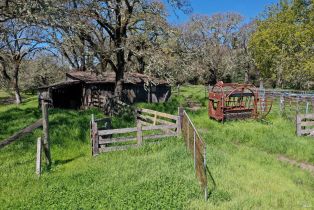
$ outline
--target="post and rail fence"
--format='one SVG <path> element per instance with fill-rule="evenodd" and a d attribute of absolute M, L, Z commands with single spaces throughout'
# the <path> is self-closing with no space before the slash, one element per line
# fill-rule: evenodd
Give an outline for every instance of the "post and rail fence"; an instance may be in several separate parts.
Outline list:
<path fill-rule="evenodd" d="M 136 112 L 136 120 L 137 126 L 133 128 L 110 129 L 111 127 L 110 118 L 100 119 L 94 119 L 93 114 L 90 125 L 91 129 L 92 155 L 95 156 L 102 152 L 118 151 L 141 146 L 145 140 L 154 139 L 160 139 L 168 137 L 178 137 L 182 136 L 187 148 L 193 156 L 195 173 L 200 183 L 202 189 L 204 192 L 206 201 L 208 198 L 208 193 L 206 157 L 206 145 L 190 118 L 183 108 L 179 108 L 178 116 L 152 110 L 146 109 L 138 109 Z M 117 137 L 114 135 L 121 135 L 128 134 L 128 136 Z M 125 143 L 130 143 L 126 145 L 116 145 L 114 144 Z M 150 134 L 155 131 L 159 131 L 159 134 Z M 146 134 L 143 132 L 149 132 Z M 101 126 L 102 124 L 106 126 Z"/>
<path fill-rule="evenodd" d="M 179 127 L 180 125 L 178 116 L 146 109 L 138 109 L 136 112 L 136 127 L 130 128 L 108 129 L 109 126 L 100 127 L 100 123 L 107 121 L 106 124 L 110 124 L 109 118 L 96 120 L 92 115 L 91 127 L 92 153 L 95 156 L 102 152 L 107 152 L 114 151 L 123 150 L 134 147 L 140 147 L 143 143 L 144 140 L 159 139 L 171 137 L 178 136 L 181 129 Z M 121 143 L 125 145 L 116 145 Z"/>
<path fill-rule="evenodd" d="M 308 135 L 314 136 L 314 114 L 298 114 L 296 117 L 296 132 L 297 136 Z"/>

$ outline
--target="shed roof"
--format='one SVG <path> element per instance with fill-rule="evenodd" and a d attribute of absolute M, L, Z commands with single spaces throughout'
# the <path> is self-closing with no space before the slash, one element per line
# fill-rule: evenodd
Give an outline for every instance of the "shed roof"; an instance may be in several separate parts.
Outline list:
<path fill-rule="evenodd" d="M 115 80 L 116 76 L 114 72 L 106 72 L 99 74 L 94 73 L 96 72 L 86 71 L 72 71 L 68 73 L 65 75 L 69 78 L 82 81 L 86 83 L 115 83 Z M 165 85 L 169 84 L 167 81 L 148 76 L 143 74 L 128 72 L 124 74 L 124 81 L 125 83 L 134 84 L 138 84 L 143 83 L 152 82 L 157 85 L 161 84 Z"/>
<path fill-rule="evenodd" d="M 69 80 L 67 81 L 63 81 L 51 84 L 47 86 L 43 86 L 38 88 L 40 90 L 45 90 L 49 88 L 53 88 L 51 89 L 63 87 L 71 85 L 73 85 L 81 83 L 81 81 L 77 80 Z"/>

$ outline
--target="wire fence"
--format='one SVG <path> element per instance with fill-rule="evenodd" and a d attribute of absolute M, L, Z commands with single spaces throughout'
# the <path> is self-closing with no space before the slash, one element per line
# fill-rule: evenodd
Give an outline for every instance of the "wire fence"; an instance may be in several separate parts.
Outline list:
<path fill-rule="evenodd" d="M 206 155 L 206 145 L 197 131 L 193 123 L 186 112 L 184 110 L 181 116 L 182 124 L 182 135 L 184 140 L 186 144 L 187 149 L 189 150 L 193 157 L 194 163 L 194 167 L 196 175 L 200 183 L 202 190 L 204 191 L 205 199 L 206 201 L 208 198 L 208 193 L 207 176 Z"/>
<path fill-rule="evenodd" d="M 261 98 L 270 98 L 272 99 L 274 104 L 273 109 L 272 111 L 278 113 L 282 116 L 293 119 L 295 118 L 296 114 L 306 114 L 313 113 L 314 111 L 314 93 L 312 92 L 301 91 L 287 90 L 277 90 L 263 89 L 258 91 Z"/>

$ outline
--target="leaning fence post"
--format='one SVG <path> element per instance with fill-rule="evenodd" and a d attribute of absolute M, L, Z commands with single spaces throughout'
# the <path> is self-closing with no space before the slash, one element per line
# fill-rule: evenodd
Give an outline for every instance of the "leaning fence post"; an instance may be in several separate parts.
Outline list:
<path fill-rule="evenodd" d="M 296 116 L 296 132 L 297 136 L 301 136 L 302 135 L 301 132 L 301 117 L 298 113 Z"/>
<path fill-rule="evenodd" d="M 50 168 L 51 166 L 51 155 L 50 151 L 49 136 L 49 126 L 48 109 L 48 104 L 47 102 L 43 100 L 42 102 L 42 106 L 43 124 L 43 146 L 46 158 L 47 167 Z"/>
<path fill-rule="evenodd" d="M 36 174 L 40 176 L 41 174 L 41 159 L 42 143 L 42 139 L 40 136 L 37 140 L 37 148 L 36 163 Z"/>
<path fill-rule="evenodd" d="M 142 125 L 140 121 L 138 119 L 137 124 L 137 145 L 140 146 L 142 145 L 143 141 L 142 129 Z"/>

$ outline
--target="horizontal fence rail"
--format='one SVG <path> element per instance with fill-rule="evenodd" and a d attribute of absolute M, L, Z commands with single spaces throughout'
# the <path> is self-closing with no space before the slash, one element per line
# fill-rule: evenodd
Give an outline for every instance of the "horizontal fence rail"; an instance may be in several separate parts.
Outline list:
<path fill-rule="evenodd" d="M 180 112 L 182 128 L 182 135 L 186 145 L 187 149 L 189 150 L 193 157 L 194 163 L 194 167 L 196 174 L 197 177 L 201 185 L 202 190 L 204 190 L 205 200 L 209 199 L 208 198 L 207 174 L 206 171 L 206 145 L 204 141 L 202 139 L 193 123 L 187 113 L 181 109 L 179 112 Z"/>
<path fill-rule="evenodd" d="M 136 112 L 136 127 L 130 128 L 111 129 L 104 127 L 100 127 L 99 122 L 106 121 L 106 119 L 95 120 L 93 116 L 91 122 L 91 130 L 92 154 L 96 155 L 101 152 L 105 152 L 123 150 L 130 148 L 140 147 L 143 143 L 143 140 L 159 139 L 177 136 L 179 135 L 181 130 L 179 120 L 179 116 L 169 114 L 147 109 L 138 109 Z M 116 145 L 121 143 L 124 143 L 128 145 Z"/>
<path fill-rule="evenodd" d="M 307 135 L 309 135 L 314 136 L 314 114 L 298 114 L 296 118 L 296 132 L 298 136 Z"/>

